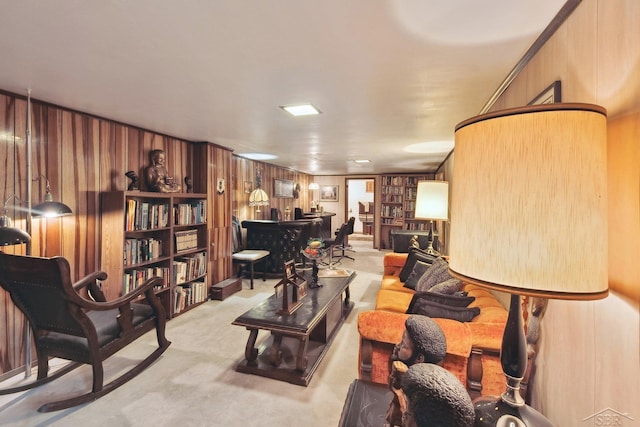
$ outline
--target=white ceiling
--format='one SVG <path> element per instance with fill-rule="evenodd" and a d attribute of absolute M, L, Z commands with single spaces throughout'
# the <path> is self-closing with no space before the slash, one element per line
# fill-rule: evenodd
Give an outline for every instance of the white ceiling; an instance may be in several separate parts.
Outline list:
<path fill-rule="evenodd" d="M 29 87 L 33 98 L 189 140 L 208 141 L 233 149 L 235 153 L 260 152 L 279 156 L 268 162 L 316 175 L 397 173 L 434 171 L 451 150 L 455 124 L 476 115 L 561 7 L 565 0 L 193 0 L 2 0 L 0 7 L 0 89 L 26 95 Z M 322 111 L 322 115 L 295 118 L 280 110 L 279 105 L 311 102 Z M 410 146 L 422 143 L 433 154 L 410 152 Z M 371 159 L 370 164 L 355 164 L 352 159 Z"/>

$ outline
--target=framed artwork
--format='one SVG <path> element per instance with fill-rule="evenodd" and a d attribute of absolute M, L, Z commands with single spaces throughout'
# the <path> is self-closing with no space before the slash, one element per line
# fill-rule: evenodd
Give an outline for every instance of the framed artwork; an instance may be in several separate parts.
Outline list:
<path fill-rule="evenodd" d="M 252 186 L 252 182 L 250 181 L 244 181 L 244 193 L 250 194 L 251 193 L 253 189 Z"/>
<path fill-rule="evenodd" d="M 527 105 L 550 104 L 557 103 L 561 102 L 561 80 L 556 80 L 551 85 L 546 88 L 532 100 Z"/>
<path fill-rule="evenodd" d="M 294 182 L 290 180 L 274 179 L 274 197 L 290 198 L 294 198 Z"/>
<path fill-rule="evenodd" d="M 337 202 L 339 193 L 339 185 L 322 185 L 320 188 L 320 201 L 328 201 Z"/>

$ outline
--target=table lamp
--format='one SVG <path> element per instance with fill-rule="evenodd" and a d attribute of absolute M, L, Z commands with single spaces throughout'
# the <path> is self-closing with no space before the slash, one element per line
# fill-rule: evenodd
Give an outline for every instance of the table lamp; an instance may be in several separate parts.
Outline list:
<path fill-rule="evenodd" d="M 604 298 L 608 295 L 606 135 L 606 111 L 601 107 L 588 104 L 547 104 L 500 111 L 472 118 L 457 125 L 455 135 L 455 161 L 452 183 L 452 206 L 449 267 L 452 275 L 466 282 L 511 294 L 509 314 L 502 342 L 501 362 L 506 378 L 506 391 L 498 398 L 481 398 L 475 401 L 476 426 L 552 426 L 551 422 L 536 410 L 526 405 L 519 392 L 527 361 L 526 347 L 520 304 L 520 295 L 560 299 L 590 300 Z"/>
<path fill-rule="evenodd" d="M 440 254 L 434 249 L 433 242 L 437 238 L 437 234 L 434 232 L 433 223 L 434 220 L 448 220 L 448 182 L 444 181 L 419 181 L 417 187 L 415 213 L 415 218 L 429 220 L 429 245 L 427 249 L 428 254 L 437 256 Z"/>

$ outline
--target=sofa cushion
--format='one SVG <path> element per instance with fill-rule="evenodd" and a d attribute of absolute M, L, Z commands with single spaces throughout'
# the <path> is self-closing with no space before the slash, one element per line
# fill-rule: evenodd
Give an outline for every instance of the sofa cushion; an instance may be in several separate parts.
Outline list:
<path fill-rule="evenodd" d="M 428 292 L 439 294 L 447 295 L 451 295 L 461 290 L 463 285 L 461 281 L 455 278 L 451 278 L 435 285 L 428 290 Z"/>
<path fill-rule="evenodd" d="M 415 290 L 418 283 L 421 278 L 425 273 L 431 266 L 431 264 L 418 260 L 414 265 L 412 272 L 404 283 L 404 287 Z"/>
<path fill-rule="evenodd" d="M 375 310 L 381 310 L 390 311 L 398 313 L 405 313 L 410 303 L 414 293 L 407 288 L 402 288 L 407 290 L 407 292 L 399 292 L 387 289 L 381 289 L 378 293 L 376 299 L 376 303 Z"/>
<path fill-rule="evenodd" d="M 409 312 L 416 301 L 422 299 L 454 307 L 466 307 L 474 301 L 475 297 L 471 296 L 449 295 L 434 293 L 430 291 L 428 292 L 419 292 L 415 293 L 413 297 L 407 312 Z"/>
<path fill-rule="evenodd" d="M 437 257 L 427 254 L 426 251 L 422 250 L 418 248 L 411 248 L 407 257 L 404 265 L 402 269 L 399 274 L 400 282 L 406 282 L 406 281 L 413 270 L 415 263 L 419 260 L 425 263 L 431 264 Z"/>
<path fill-rule="evenodd" d="M 441 283 L 451 278 L 448 269 L 448 263 L 442 258 L 437 258 L 422 276 L 416 286 L 415 290 L 419 292 L 426 292 L 438 283 Z"/>
<path fill-rule="evenodd" d="M 470 322 L 475 317 L 480 314 L 480 308 L 476 307 L 468 308 L 450 306 L 427 300 L 418 298 L 413 304 L 410 304 L 410 314 L 419 314 L 435 318 L 444 318 L 456 320 L 462 322 Z"/>

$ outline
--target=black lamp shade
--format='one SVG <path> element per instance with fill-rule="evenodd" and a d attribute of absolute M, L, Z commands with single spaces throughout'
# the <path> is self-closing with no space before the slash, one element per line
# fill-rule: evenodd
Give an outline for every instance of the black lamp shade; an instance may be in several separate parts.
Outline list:
<path fill-rule="evenodd" d="M 33 207 L 31 215 L 35 218 L 44 217 L 53 218 L 72 214 L 71 210 L 68 206 L 64 204 L 59 202 L 50 201 L 46 201 Z"/>

